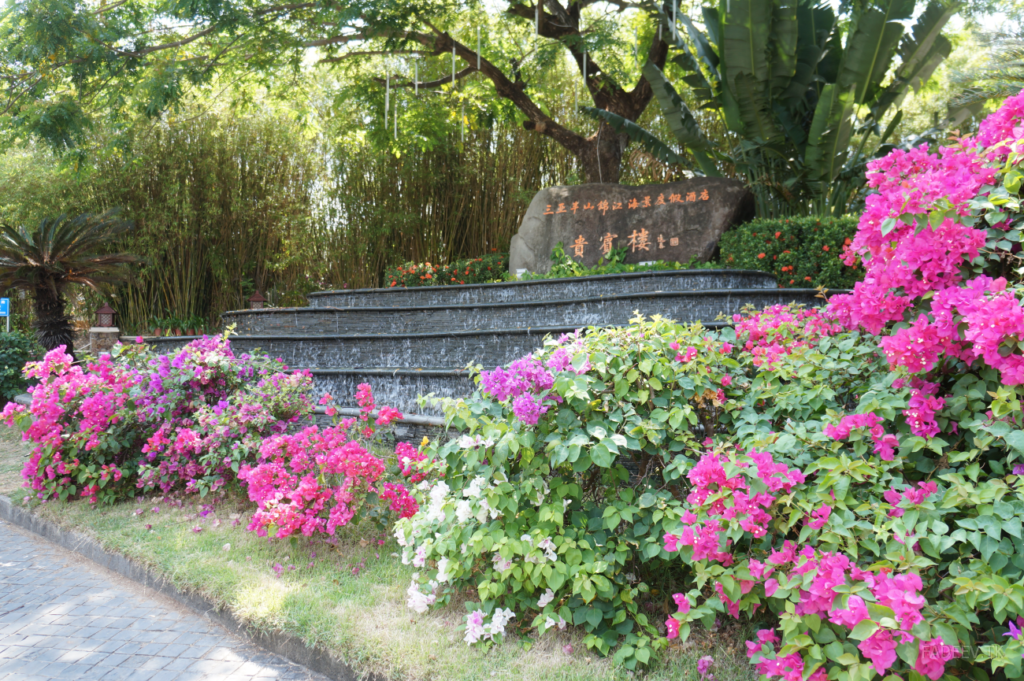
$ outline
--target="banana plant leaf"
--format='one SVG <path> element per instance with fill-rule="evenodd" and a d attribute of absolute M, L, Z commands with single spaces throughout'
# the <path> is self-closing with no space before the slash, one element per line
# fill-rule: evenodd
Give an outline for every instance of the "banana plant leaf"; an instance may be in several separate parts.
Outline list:
<path fill-rule="evenodd" d="M 647 62 L 642 69 L 644 76 L 650 84 L 664 116 L 674 136 L 681 146 L 691 150 L 707 150 L 710 146 L 710 142 L 701 130 L 699 125 L 686 105 L 658 66 L 651 62 Z"/>
<path fill-rule="evenodd" d="M 785 93 L 797 69 L 797 52 L 799 40 L 798 7 L 800 0 L 776 0 L 773 4 L 769 47 L 771 55 L 769 63 L 770 97 L 773 102 Z"/>
<path fill-rule="evenodd" d="M 721 33 L 721 18 L 716 8 L 708 6 L 702 8 L 701 12 L 710 42 L 717 47 L 722 46 Z"/>
<path fill-rule="evenodd" d="M 854 12 L 852 31 L 847 40 L 847 46 L 836 83 L 841 91 L 854 86 L 854 101 L 859 105 L 872 100 L 888 70 L 904 30 L 902 22 L 910 18 L 914 8 L 914 0 L 880 0 L 877 4 Z"/>
<path fill-rule="evenodd" d="M 872 108 L 872 117 L 879 121 L 891 107 L 899 107 L 910 87 L 919 90 L 922 84 L 927 81 L 941 62 L 948 57 L 952 49 L 951 42 L 940 33 L 961 5 L 948 6 L 932 1 L 918 19 L 909 35 L 905 36 L 899 48 L 901 63 L 895 72 L 892 81 L 878 96 Z"/>
<path fill-rule="evenodd" d="M 637 124 L 623 117 L 603 109 L 592 107 L 580 107 L 580 111 L 597 120 L 606 122 L 618 133 L 625 133 L 630 140 L 639 144 L 656 158 L 664 163 L 674 165 L 686 165 L 685 159 L 677 154 L 673 149 Z"/>
<path fill-rule="evenodd" d="M 807 102 L 808 92 L 817 80 L 826 80 L 819 74 L 823 59 L 827 69 L 831 60 L 838 64 L 837 58 L 826 50 L 835 25 L 835 15 L 830 6 L 826 5 L 813 6 L 809 3 L 800 3 L 797 8 L 798 30 L 798 38 L 795 70 L 786 91 L 777 97 L 785 108 L 796 115 L 803 115 L 813 108 L 814 102 Z"/>
<path fill-rule="evenodd" d="M 619 115 L 594 107 L 580 107 L 580 111 L 595 119 L 608 123 L 616 132 L 626 134 L 630 140 L 640 145 L 657 159 L 667 164 L 680 166 L 686 168 L 690 165 L 685 158 L 677 154 L 674 150 L 645 129 Z M 713 161 L 707 153 L 699 149 L 690 151 L 703 173 L 708 176 L 721 176 Z"/>
<path fill-rule="evenodd" d="M 855 100 L 855 85 L 851 85 L 844 91 L 835 84 L 829 84 L 824 87 L 812 120 L 804 159 L 804 163 L 812 180 L 829 181 L 837 176 L 847 157 L 849 142 L 852 135 L 852 113 Z"/>
<path fill-rule="evenodd" d="M 729 0 L 729 10 L 726 14 L 722 32 L 722 42 L 720 48 L 720 56 L 723 66 L 721 73 L 725 89 L 730 90 L 735 99 L 740 100 L 737 78 L 744 73 L 754 76 L 751 81 L 762 87 L 767 83 L 769 71 L 768 58 L 769 32 L 771 25 L 773 3 L 765 0 Z"/>
<path fill-rule="evenodd" d="M 754 75 L 747 73 L 740 73 L 736 79 L 735 86 L 738 105 L 746 136 L 760 143 L 777 141 L 784 133 L 775 122 L 768 100 L 764 95 L 762 88 Z"/>
<path fill-rule="evenodd" d="M 688 16 L 680 16 L 678 19 L 685 29 L 689 38 L 693 42 L 695 53 L 700 59 L 702 63 L 715 80 L 720 80 L 719 68 L 720 60 L 718 55 L 708 40 L 695 26 Z"/>

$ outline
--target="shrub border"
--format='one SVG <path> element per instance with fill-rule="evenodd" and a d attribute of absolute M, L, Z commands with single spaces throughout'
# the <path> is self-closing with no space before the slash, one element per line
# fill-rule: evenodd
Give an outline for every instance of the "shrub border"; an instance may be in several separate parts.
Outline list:
<path fill-rule="evenodd" d="M 336 681 L 385 681 L 384 677 L 374 673 L 362 674 L 333 656 L 323 647 L 309 647 L 298 637 L 281 631 L 265 632 L 254 631 L 228 610 L 220 608 L 203 595 L 184 591 L 170 583 L 161 573 L 127 557 L 106 550 L 96 541 L 80 533 L 65 529 L 15 505 L 10 498 L 0 494 L 0 518 L 81 556 L 134 582 L 172 599 L 200 616 L 213 620 L 250 643 Z"/>

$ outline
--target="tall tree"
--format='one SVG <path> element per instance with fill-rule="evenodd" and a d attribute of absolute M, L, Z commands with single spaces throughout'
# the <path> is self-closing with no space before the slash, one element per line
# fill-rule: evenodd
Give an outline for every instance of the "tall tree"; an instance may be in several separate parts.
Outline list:
<path fill-rule="evenodd" d="M 416 53 L 436 56 L 454 54 L 463 67 L 454 74 L 455 81 L 478 71 L 492 83 L 497 95 L 510 101 L 525 116 L 524 127 L 551 138 L 577 156 L 587 181 L 618 182 L 620 161 L 630 138 L 602 122 L 593 134 L 577 131 L 552 118 L 531 94 L 516 63 L 500 63 L 453 37 L 451 30 L 462 13 L 475 7 L 475 0 L 432 0 L 414 3 L 407 0 L 320 0 L 275 4 L 252 0 L 180 0 L 164 3 L 141 3 L 124 0 L 25 0 L 13 4 L 0 25 L 0 81 L 4 90 L 0 110 L 9 137 L 35 136 L 62 150 L 72 149 L 95 117 L 142 113 L 154 117 L 180 101 L 191 85 L 207 83 L 219 73 L 261 73 L 269 84 L 282 65 L 299 69 L 311 50 L 319 63 L 332 63 L 352 56 Z M 637 9 L 649 16 L 650 37 L 643 55 L 650 62 L 663 67 L 669 48 L 656 24 L 674 11 L 670 0 L 660 8 L 641 0 L 533 0 L 534 5 L 508 0 L 507 15 L 567 52 L 578 68 L 594 106 L 631 121 L 638 119 L 654 96 L 648 79 L 639 74 L 631 87 L 616 80 L 593 55 L 606 36 L 583 24 L 583 11 L 597 4 L 618 13 Z M 448 79 L 442 78 L 423 86 L 437 85 Z"/>
<path fill-rule="evenodd" d="M 763 216 L 815 213 L 843 214 L 864 181 L 865 162 L 887 141 L 900 117 L 898 107 L 911 89 L 919 89 L 951 51 L 951 45 L 941 32 L 960 6 L 931 0 L 908 28 L 917 8 L 917 0 L 870 0 L 839 3 L 838 8 L 817 0 L 719 0 L 718 7 L 703 8 L 703 32 L 688 18 L 683 18 L 686 40 L 676 39 L 673 61 L 687 73 L 684 79 L 703 108 L 717 111 L 735 137 L 733 148 L 721 148 L 704 136 L 696 120 L 658 66 L 649 62 L 644 69 L 678 144 L 690 153 L 703 173 L 715 176 L 724 165 L 745 173 Z M 607 111 L 590 109 L 590 113 L 624 131 L 667 162 L 674 160 L 674 152 L 647 132 Z"/>

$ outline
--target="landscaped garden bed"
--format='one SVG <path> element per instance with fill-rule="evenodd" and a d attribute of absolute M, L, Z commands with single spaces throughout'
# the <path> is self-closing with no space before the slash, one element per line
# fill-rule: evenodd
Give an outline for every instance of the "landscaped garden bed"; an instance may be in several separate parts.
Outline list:
<path fill-rule="evenodd" d="M 108 506 L 93 506 L 83 502 L 49 502 L 32 508 L 41 518 L 94 539 L 107 550 L 140 562 L 184 592 L 196 593 L 217 604 L 258 632 L 283 632 L 297 636 L 310 646 L 320 646 L 360 672 L 378 672 L 389 678 L 409 680 L 436 679 L 473 681 L 488 678 L 591 680 L 620 678 L 612 662 L 585 651 L 579 631 L 556 632 L 536 641 L 514 639 L 491 651 L 468 647 L 463 641 L 464 610 L 458 602 L 441 611 L 420 615 L 408 610 L 406 593 L 414 568 L 402 565 L 391 537 L 382 546 L 366 539 L 359 527 L 339 533 L 335 541 L 269 541 L 245 530 L 254 510 L 250 501 L 238 495 L 218 495 L 205 501 L 194 495 L 177 494 L 172 496 L 150 495 Z M 709 654 L 716 660 L 716 679 L 753 679 L 742 650 L 745 628 L 736 627 L 701 636 L 671 655 L 651 673 L 652 680 L 695 678 L 698 659 Z M 0 424 L 0 493 L 18 503 L 25 493 L 20 473 L 29 452 L 16 430 Z"/>
<path fill-rule="evenodd" d="M 119 346 L 113 357 L 81 373 L 59 352 L 52 353 L 33 371 L 42 384 L 35 394 L 35 421 L 21 420 L 35 438 L 64 429 L 67 447 L 35 449 L 21 442 L 16 429 L 0 425 L 0 493 L 32 508 L 41 518 L 89 536 L 107 550 L 140 562 L 182 591 L 197 593 L 259 632 L 285 632 L 326 651 L 358 671 L 405 679 L 479 679 L 498 674 L 527 679 L 614 679 L 622 674 L 615 664 L 588 651 L 574 628 L 542 637 L 516 636 L 491 652 L 465 644 L 461 600 L 437 612 L 418 614 L 408 609 L 408 587 L 416 568 L 403 564 L 383 514 L 406 497 L 398 493 L 374 506 L 373 494 L 352 506 L 360 516 L 327 532 L 327 523 L 336 516 L 325 511 L 316 529 L 305 523 L 317 513 L 288 519 L 263 498 L 258 509 L 257 481 L 243 485 L 247 463 L 258 471 L 257 454 L 267 439 L 309 436 L 303 420 L 312 412 L 307 375 L 285 372 L 279 364 L 263 357 L 235 356 L 224 338 L 205 338 L 167 357 L 154 356 L 140 345 Z M 397 414 L 386 406 L 376 410 L 367 386 L 359 395 L 365 418 L 317 431 L 347 451 L 345 462 L 369 465 L 382 494 L 403 479 L 394 448 L 383 445 L 378 435 Z M 700 658 L 710 653 L 718 660 L 719 678 L 750 678 L 742 653 L 742 627 L 734 627 L 681 648 L 658 665 L 652 678 L 675 678 L 694 671 Z M 344 476 L 322 469 L 314 475 L 329 490 L 328 480 L 341 483 Z M 295 439 L 303 452 L 316 448 L 312 441 Z M 35 490 L 22 487 L 26 465 Z M 400 454 L 416 450 L 399 444 Z M 43 395 L 69 397 L 53 402 Z M 297 471 L 292 457 L 287 469 Z"/>
<path fill-rule="evenodd" d="M 780 305 L 734 315 L 731 326 L 715 330 L 638 317 L 625 328 L 593 329 L 546 340 L 543 348 L 506 366 L 480 372 L 475 395 L 443 405 L 456 437 L 385 449 L 376 434 L 399 415 L 374 403 L 369 386 L 359 386 L 360 416 L 324 429 L 302 426 L 312 407 L 308 376 L 263 357 L 234 356 L 225 338 L 201 339 L 167 357 L 152 357 L 137 346 L 123 346 L 83 372 L 57 349 L 25 372 L 37 380 L 30 414 L 15 406 L 4 411 L 36 444 L 23 471 L 39 513 L 89 529 L 106 542 L 153 541 L 144 558 L 190 588 L 206 590 L 258 626 L 276 626 L 337 650 L 356 666 L 431 677 L 408 666 L 421 659 L 446 665 L 441 678 L 478 678 L 506 672 L 548 678 L 612 675 L 647 669 L 650 678 L 678 678 L 691 664 L 702 677 L 733 675 L 739 631 L 753 671 L 787 681 L 974 678 L 1021 678 L 1024 649 L 1024 439 L 1019 386 L 1024 384 L 1024 309 L 1021 299 L 1023 92 L 984 122 L 977 138 L 964 137 L 937 152 L 898 150 L 869 165 L 867 206 L 846 256 L 864 263 L 865 278 L 822 310 Z M 709 637 L 719 645 L 709 659 L 692 645 Z M 575 658 L 585 648 L 608 658 Z"/>

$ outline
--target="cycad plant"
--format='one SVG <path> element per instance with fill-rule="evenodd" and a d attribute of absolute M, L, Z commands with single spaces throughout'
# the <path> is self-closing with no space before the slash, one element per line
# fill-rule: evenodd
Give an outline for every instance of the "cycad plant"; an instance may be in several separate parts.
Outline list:
<path fill-rule="evenodd" d="M 66 312 L 65 290 L 69 284 L 82 284 L 98 292 L 100 285 L 118 282 L 128 278 L 122 266 L 139 261 L 136 256 L 124 253 L 108 254 L 111 244 L 133 227 L 132 223 L 117 219 L 115 210 L 99 215 L 63 216 L 43 219 L 36 230 L 0 224 L 0 292 L 9 288 L 20 288 L 29 292 L 33 299 L 35 315 L 35 328 L 39 343 L 48 351 L 63 344 L 73 356 L 73 333 L 71 321 Z"/>
<path fill-rule="evenodd" d="M 676 51 L 670 62 L 681 68 L 698 107 L 718 112 L 735 141 L 727 148 L 720 148 L 706 137 L 688 107 L 657 66 L 649 62 L 642 69 L 684 154 L 679 154 L 642 129 L 606 111 L 588 109 L 588 113 L 613 124 L 665 162 L 688 162 L 705 175 L 718 175 L 731 168 L 745 176 L 757 199 L 759 216 L 768 217 L 801 214 L 843 214 L 860 185 L 864 163 L 884 144 L 900 118 L 892 116 L 911 87 L 918 88 L 949 53 L 952 45 L 940 33 L 958 6 L 933 1 L 920 13 L 909 31 L 905 28 L 915 14 L 916 0 L 844 0 L 836 5 L 809 0 L 720 0 L 718 7 L 703 8 L 703 30 L 685 15 L 678 16 L 679 28 L 667 17 L 671 43 Z"/>

